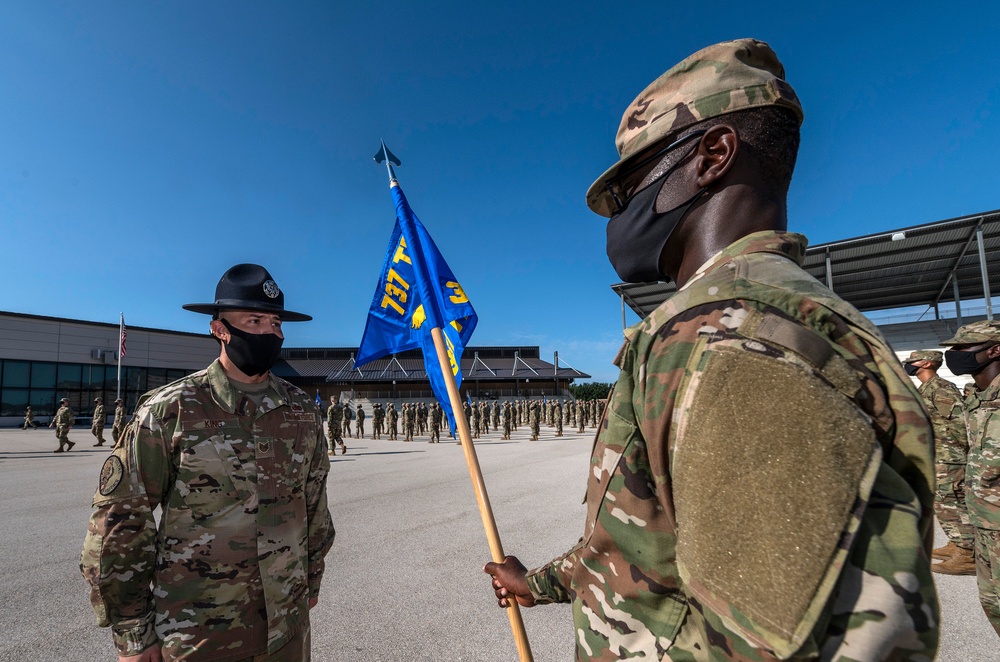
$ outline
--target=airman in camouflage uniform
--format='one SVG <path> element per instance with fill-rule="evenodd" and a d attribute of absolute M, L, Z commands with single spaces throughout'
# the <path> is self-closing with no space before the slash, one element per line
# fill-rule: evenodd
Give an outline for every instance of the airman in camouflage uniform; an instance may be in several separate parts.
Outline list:
<path fill-rule="evenodd" d="M 500 430 L 500 412 L 501 408 L 498 400 L 496 400 L 492 403 L 491 412 L 491 418 L 492 426 L 494 430 Z"/>
<path fill-rule="evenodd" d="M 554 415 L 556 431 L 556 436 L 559 437 L 563 436 L 563 417 L 562 404 L 560 400 L 555 406 L 555 415 Z"/>
<path fill-rule="evenodd" d="M 471 417 L 470 424 L 471 422 L 471 431 L 473 439 L 477 439 L 480 437 L 481 429 L 481 413 L 480 408 L 476 405 L 472 405 L 470 409 Z"/>
<path fill-rule="evenodd" d="M 147 661 L 225 662 L 251 660 L 285 662 L 309 660 L 309 609 L 317 603 L 325 556 L 335 538 L 325 495 L 329 468 L 319 411 L 307 393 L 268 372 L 281 346 L 281 321 L 308 320 L 308 316 L 284 310 L 283 297 L 266 270 L 256 265 L 238 265 L 226 272 L 216 291 L 216 304 L 187 304 L 184 308 L 213 314 L 211 333 L 221 342 L 220 357 L 207 368 L 147 394 L 102 470 L 80 564 L 100 626 L 110 626 L 120 659 Z M 153 513 L 160 507 L 159 523 Z"/>
<path fill-rule="evenodd" d="M 105 442 L 103 435 L 103 431 L 106 425 L 106 412 L 101 398 L 96 398 L 95 401 L 91 432 L 98 441 L 94 445 L 95 447 L 102 446 Z"/>
<path fill-rule="evenodd" d="M 388 440 L 398 440 L 398 413 L 394 407 L 394 403 L 389 403 L 387 412 L 388 430 Z"/>
<path fill-rule="evenodd" d="M 785 200 L 798 143 L 801 109 L 772 50 L 763 42 L 741 40 L 708 47 L 665 73 L 637 98 L 623 116 L 618 143 L 622 158 L 587 193 L 590 209 L 609 217 L 607 253 L 620 278 L 628 283 L 671 278 L 679 290 L 629 331 L 614 363 L 620 368 L 605 425 L 598 431 L 588 473 L 587 516 L 580 542 L 563 555 L 529 573 L 514 556 L 486 566 L 499 605 L 572 602 L 578 661 L 645 660 L 933 660 L 938 645 L 939 609 L 929 562 L 933 509 L 932 430 L 918 394 L 893 353 L 871 322 L 801 269 L 806 238 L 785 231 Z"/>
<path fill-rule="evenodd" d="M 32 411 L 30 406 L 26 407 L 26 408 L 23 426 L 22 425 L 22 430 L 26 430 L 30 426 L 37 430 L 40 425 L 34 421 L 34 415 Z"/>
<path fill-rule="evenodd" d="M 351 412 L 349 406 L 345 405 L 343 408 L 343 436 L 350 438 L 351 436 L 351 424 L 350 426 Z"/>
<path fill-rule="evenodd" d="M 406 403 L 403 407 L 403 415 L 404 441 L 408 442 L 413 440 L 415 425 L 415 403 Z"/>
<path fill-rule="evenodd" d="M 339 402 L 337 396 L 331 396 L 330 400 L 331 404 L 328 408 L 326 413 L 327 427 L 327 436 L 329 443 L 329 454 L 336 455 L 336 445 L 340 444 L 341 454 L 346 454 L 347 448 L 343 441 L 341 432 L 342 428 L 342 421 L 344 410 L 343 406 Z"/>
<path fill-rule="evenodd" d="M 585 427 L 586 407 L 584 401 L 577 401 L 575 410 L 576 418 L 576 424 L 578 429 L 578 433 L 585 433 Z"/>
<path fill-rule="evenodd" d="M 364 411 L 363 406 L 359 405 L 356 414 L 356 430 L 355 437 L 360 439 L 364 437 L 365 433 L 364 426 L 364 422 L 366 418 L 366 415 Z"/>
<path fill-rule="evenodd" d="M 512 421 L 511 406 L 509 402 L 503 402 L 501 417 L 503 434 L 502 435 L 502 439 L 509 440 L 512 428 L 511 421 Z"/>
<path fill-rule="evenodd" d="M 116 401 L 116 405 L 112 430 L 113 439 L 115 446 L 117 446 L 126 423 L 126 415 L 123 400 L 119 397 Z"/>
<path fill-rule="evenodd" d="M 541 404 L 537 401 L 531 401 L 529 405 L 529 424 L 531 431 L 531 440 L 538 440 L 540 432 Z"/>
<path fill-rule="evenodd" d="M 433 403 L 430 409 L 429 415 L 430 421 L 430 439 L 428 443 L 440 443 L 440 433 L 443 411 L 437 403 Z"/>
<path fill-rule="evenodd" d="M 374 403 L 372 415 L 373 423 L 373 439 L 380 439 L 383 431 L 384 417 L 384 411 L 382 408 L 381 403 Z"/>
<path fill-rule="evenodd" d="M 943 361 L 943 353 L 935 350 L 919 350 L 911 353 L 904 362 L 906 373 L 920 381 L 919 389 L 934 429 L 936 478 L 935 511 L 939 522 L 949 539 L 948 544 L 932 551 L 932 557 L 943 561 L 932 566 L 932 571 L 944 574 L 975 575 L 974 544 L 974 530 L 970 522 L 965 502 L 965 479 L 968 444 L 963 397 L 955 385 L 939 376 L 937 372 Z"/>
<path fill-rule="evenodd" d="M 69 406 L 69 399 L 63 398 L 60 403 L 60 406 L 49 425 L 50 428 L 55 427 L 57 440 L 59 441 L 59 447 L 52 452 L 64 452 L 64 446 L 66 446 L 65 451 L 71 450 L 75 443 L 68 439 L 68 432 L 75 420 L 75 414 Z"/>
<path fill-rule="evenodd" d="M 980 602 L 993 628 L 1000 636 L 1000 484 L 997 480 L 1000 470 L 1000 360 L 1000 321 L 985 320 L 960 327 L 953 337 L 941 343 L 950 349 L 945 352 L 945 361 L 954 375 L 972 375 L 975 387 L 966 400 L 969 445 L 965 479 L 965 494 L 970 522 L 974 526 L 976 571 Z"/>

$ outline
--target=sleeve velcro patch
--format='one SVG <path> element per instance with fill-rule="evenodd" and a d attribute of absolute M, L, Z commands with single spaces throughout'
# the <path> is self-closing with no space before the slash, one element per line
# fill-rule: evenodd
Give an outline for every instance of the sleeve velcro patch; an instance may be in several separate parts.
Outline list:
<path fill-rule="evenodd" d="M 778 653 L 793 653 L 810 633 L 831 591 L 848 552 L 840 547 L 858 527 L 857 509 L 867 499 L 878 463 L 874 431 L 853 403 L 813 373 L 787 361 L 732 347 L 716 347 L 692 382 L 693 393 L 672 456 L 673 493 L 678 523 L 677 559 L 681 576 L 701 601 L 732 623 L 752 641 L 765 642 Z"/>

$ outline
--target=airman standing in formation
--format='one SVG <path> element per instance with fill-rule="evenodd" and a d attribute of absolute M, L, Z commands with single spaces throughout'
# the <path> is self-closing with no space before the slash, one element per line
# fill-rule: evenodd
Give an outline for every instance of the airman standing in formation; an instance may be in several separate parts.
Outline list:
<path fill-rule="evenodd" d="M 364 424 L 366 417 L 363 406 L 359 405 L 357 409 L 356 418 L 356 430 L 355 437 L 359 439 L 364 438 L 365 433 L 364 428 Z"/>
<path fill-rule="evenodd" d="M 342 424 L 343 436 L 349 438 L 351 437 L 351 424 L 350 426 L 351 412 L 349 406 L 345 405 L 343 408 L 343 419 Z"/>
<path fill-rule="evenodd" d="M 373 439 L 381 439 L 381 437 L 383 430 L 384 419 L 385 413 L 382 407 L 381 403 L 374 403 L 372 416 L 373 420 Z"/>
<path fill-rule="evenodd" d="M 960 327 L 954 336 L 941 344 L 949 349 L 943 354 L 948 367 L 954 375 L 972 375 L 975 386 L 965 401 L 969 445 L 965 477 L 965 495 L 969 519 L 974 528 L 975 547 L 974 552 L 980 603 L 992 627 L 1000 636 L 1000 483 L 996 480 L 1000 472 L 1000 382 L 1000 321 L 983 320 Z"/>
<path fill-rule="evenodd" d="M 529 406 L 529 423 L 531 431 L 531 440 L 538 440 L 540 432 L 541 406 L 537 400 L 532 400 Z"/>
<path fill-rule="evenodd" d="M 67 398 L 62 398 L 60 402 L 60 406 L 49 425 L 50 428 L 55 427 L 57 440 L 59 441 L 59 447 L 52 452 L 64 452 L 64 446 L 66 446 L 65 451 L 71 450 L 75 443 L 68 439 L 68 431 L 72 426 L 75 418 L 75 414 L 69 406 L 69 402 Z"/>
<path fill-rule="evenodd" d="M 40 425 L 34 421 L 34 415 L 29 405 L 26 408 L 23 426 L 22 425 L 22 430 L 26 430 L 31 425 L 36 431 Z"/>
<path fill-rule="evenodd" d="M 117 446 L 126 423 L 126 418 L 124 404 L 122 399 L 118 398 L 115 402 L 116 406 L 114 415 L 112 431 L 114 445 Z"/>
<path fill-rule="evenodd" d="M 430 422 L 430 439 L 428 443 L 440 443 L 440 433 L 443 411 L 437 402 L 436 402 L 431 405 L 429 414 Z"/>
<path fill-rule="evenodd" d="M 949 539 L 948 544 L 932 551 L 932 557 L 943 561 L 932 565 L 932 571 L 943 574 L 972 575 L 976 573 L 974 554 L 975 534 L 965 502 L 965 480 L 968 449 L 969 445 L 965 420 L 964 399 L 956 386 L 936 374 L 943 361 L 943 353 L 935 350 L 913 351 L 903 363 L 906 373 L 920 381 L 918 391 L 923 398 L 934 429 L 936 479 L 935 510 L 939 523 Z"/>
<path fill-rule="evenodd" d="M 509 440 L 512 428 L 511 406 L 509 402 L 504 402 L 502 407 L 501 418 L 503 434 L 501 439 Z"/>
<path fill-rule="evenodd" d="M 494 430 L 500 430 L 500 412 L 501 408 L 499 400 L 494 400 L 491 409 L 491 414 L 492 426 Z"/>
<path fill-rule="evenodd" d="M 106 424 L 106 413 L 102 398 L 96 398 L 91 431 L 97 441 L 94 445 L 95 447 L 102 446 L 105 442 L 102 434 Z"/>
<path fill-rule="evenodd" d="M 387 412 L 388 428 L 388 440 L 397 440 L 398 436 L 398 413 L 394 406 L 394 403 L 389 403 Z"/>
<path fill-rule="evenodd" d="M 340 444 L 341 454 L 346 454 L 347 448 L 342 439 L 342 420 L 344 413 L 344 407 L 340 404 L 337 396 L 330 396 L 331 405 L 327 408 L 327 434 L 329 446 L 329 455 L 336 455 L 336 445 Z"/>
<path fill-rule="evenodd" d="M 576 406 L 576 422 L 579 433 L 585 433 L 586 409 L 586 405 L 584 401 L 577 401 Z"/>
<path fill-rule="evenodd" d="M 477 439 L 480 437 L 481 427 L 481 419 L 480 408 L 476 405 L 471 405 L 471 431 L 473 439 Z"/>
<path fill-rule="evenodd" d="M 409 442 L 413 440 L 415 427 L 415 405 L 411 403 L 403 404 L 403 415 L 404 441 Z"/>
<path fill-rule="evenodd" d="M 423 435 L 427 433 L 428 417 L 428 411 L 425 402 L 420 402 L 418 406 L 417 415 L 417 435 Z"/>
<path fill-rule="evenodd" d="M 563 436 L 563 415 L 562 404 L 561 400 L 556 402 L 555 409 L 554 418 L 556 430 L 556 436 L 559 437 Z"/>

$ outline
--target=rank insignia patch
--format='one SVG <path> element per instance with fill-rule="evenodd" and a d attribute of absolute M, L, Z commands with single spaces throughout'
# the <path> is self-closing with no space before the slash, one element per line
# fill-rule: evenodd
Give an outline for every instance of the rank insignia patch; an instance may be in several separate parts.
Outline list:
<path fill-rule="evenodd" d="M 112 455 L 107 458 L 101 470 L 99 486 L 99 493 L 103 496 L 108 496 L 118 487 L 123 477 L 124 471 L 123 464 L 119 457 Z"/>

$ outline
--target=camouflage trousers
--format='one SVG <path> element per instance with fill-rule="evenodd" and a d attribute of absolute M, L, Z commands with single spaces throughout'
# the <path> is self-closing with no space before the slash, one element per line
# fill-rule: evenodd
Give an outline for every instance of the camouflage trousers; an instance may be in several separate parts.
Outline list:
<path fill-rule="evenodd" d="M 440 441 L 440 426 L 436 425 L 430 425 L 430 442 L 434 442 L 439 443 Z"/>
<path fill-rule="evenodd" d="M 975 558 L 978 590 L 981 605 L 990 623 L 1000 636 L 1000 530 L 992 530 L 975 528 Z"/>
<path fill-rule="evenodd" d="M 124 426 L 118 427 L 116 426 L 112 428 L 113 441 L 116 447 L 120 437 L 124 429 Z"/>
<path fill-rule="evenodd" d="M 311 658 L 311 632 L 308 623 L 300 632 L 295 635 L 283 646 L 277 651 L 241 659 L 236 662 L 309 662 Z"/>
<path fill-rule="evenodd" d="M 336 450 L 336 445 L 344 446 L 339 425 L 327 426 L 327 436 L 329 443 L 329 449 L 331 452 Z"/>
<path fill-rule="evenodd" d="M 965 500 L 965 478 L 966 468 L 965 464 L 953 464 L 937 463 L 936 468 L 936 490 L 934 507 L 939 523 L 951 542 L 959 547 L 972 550 L 974 544 L 974 527 L 970 521 Z"/>
<path fill-rule="evenodd" d="M 57 439 L 59 442 L 59 447 L 62 448 L 66 444 L 70 444 L 68 437 L 69 426 L 59 425 L 55 425 L 55 432 Z"/>
<path fill-rule="evenodd" d="M 92 425 L 91 431 L 93 436 L 101 443 L 103 444 L 105 441 L 103 437 L 103 431 L 105 427 L 104 423 L 99 421 L 95 421 Z"/>

